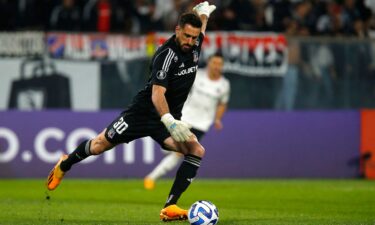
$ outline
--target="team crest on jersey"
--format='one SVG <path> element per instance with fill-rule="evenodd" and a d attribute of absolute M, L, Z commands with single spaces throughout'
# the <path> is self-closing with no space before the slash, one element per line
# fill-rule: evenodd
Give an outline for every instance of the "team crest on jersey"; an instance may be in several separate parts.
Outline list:
<path fill-rule="evenodd" d="M 198 37 L 195 43 L 196 46 L 199 46 L 200 41 L 200 37 L 199 39 Z"/>
<path fill-rule="evenodd" d="M 177 62 L 178 60 L 178 56 L 175 56 L 174 58 L 174 62 Z"/>
<path fill-rule="evenodd" d="M 197 63 L 199 59 L 198 52 L 194 50 L 193 53 L 193 60 L 196 64 Z"/>
<path fill-rule="evenodd" d="M 166 78 L 167 72 L 163 70 L 159 70 L 156 74 L 156 77 L 160 80 L 162 80 Z"/>

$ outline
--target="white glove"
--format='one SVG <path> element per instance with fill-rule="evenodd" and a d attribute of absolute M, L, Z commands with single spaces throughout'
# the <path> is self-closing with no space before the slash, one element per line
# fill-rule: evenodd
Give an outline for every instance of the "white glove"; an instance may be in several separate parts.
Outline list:
<path fill-rule="evenodd" d="M 206 1 L 205 1 L 201 3 L 200 3 L 193 8 L 193 12 L 194 10 L 199 16 L 204 15 L 208 16 L 206 17 L 208 18 L 212 12 L 216 9 L 216 6 L 214 5 L 208 5 L 210 4 Z"/>
<path fill-rule="evenodd" d="M 190 130 L 190 126 L 186 123 L 182 121 L 174 119 L 174 118 L 170 113 L 166 113 L 168 114 L 164 114 L 161 118 L 161 121 L 166 127 L 170 133 L 173 139 L 178 142 L 184 142 L 188 140 L 192 134 Z"/>

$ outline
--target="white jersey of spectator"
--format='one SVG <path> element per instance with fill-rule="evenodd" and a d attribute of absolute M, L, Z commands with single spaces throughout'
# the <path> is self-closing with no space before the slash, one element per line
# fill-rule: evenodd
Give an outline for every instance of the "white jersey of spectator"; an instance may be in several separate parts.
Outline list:
<path fill-rule="evenodd" d="M 181 120 L 185 121 L 191 125 L 196 129 L 207 132 L 214 121 L 217 107 L 216 107 L 219 103 L 226 104 L 228 103 L 230 92 L 230 86 L 229 82 L 225 77 L 221 76 L 219 79 L 215 80 L 210 79 L 206 70 L 198 70 L 195 81 L 189 95 L 187 100 L 184 105 L 182 112 L 182 116 Z"/>

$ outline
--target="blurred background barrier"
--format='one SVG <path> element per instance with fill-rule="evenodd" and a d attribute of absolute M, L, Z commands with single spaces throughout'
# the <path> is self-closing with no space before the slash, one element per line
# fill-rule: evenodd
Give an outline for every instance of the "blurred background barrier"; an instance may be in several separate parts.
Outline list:
<path fill-rule="evenodd" d="M 203 47 L 203 51 L 200 57 L 200 67 L 204 67 L 208 56 L 218 51 L 223 53 L 225 61 L 225 76 L 230 80 L 232 89 L 229 109 L 274 109 L 279 110 L 310 109 L 354 109 L 375 107 L 375 42 L 371 39 L 355 39 L 347 37 L 337 38 L 319 37 L 287 37 L 278 33 L 230 32 L 208 32 Z M 148 78 L 148 64 L 151 56 L 159 44 L 165 40 L 170 33 L 153 33 L 148 35 L 134 36 L 94 33 L 43 33 L 18 32 L 0 35 L 0 42 L 8 46 L 0 48 L 0 66 L 3 70 L 0 79 L 0 110 L 7 110 L 11 91 L 9 88 L 14 80 L 21 79 L 21 64 L 29 58 L 41 58 L 56 65 L 56 71 L 67 77 L 70 81 L 71 109 L 76 110 L 90 110 L 122 108 L 126 106 Z M 32 74 L 32 64 L 26 73 Z M 46 41 L 36 40 L 45 37 Z M 116 90 L 116 95 L 110 90 Z"/>
<path fill-rule="evenodd" d="M 199 173 L 201 177 L 266 177 L 287 178 L 291 177 L 316 178 L 352 178 L 360 176 L 359 160 L 360 132 L 360 114 L 357 110 L 343 111 L 310 111 L 288 112 L 239 110 L 229 111 L 224 120 L 225 128 L 222 132 L 210 131 L 203 140 L 207 153 Z M 50 168 L 67 149 L 73 149 L 81 140 L 93 137 L 105 127 L 119 112 L 115 111 L 87 112 L 57 111 L 25 112 L 15 111 L 0 112 L 0 144 L 2 148 L 0 152 L 0 177 L 45 177 Z M 71 177 L 142 177 L 159 162 L 163 155 L 159 146 L 149 138 L 145 138 L 126 145 L 121 145 L 99 157 L 91 157 L 81 164 L 72 172 Z"/>

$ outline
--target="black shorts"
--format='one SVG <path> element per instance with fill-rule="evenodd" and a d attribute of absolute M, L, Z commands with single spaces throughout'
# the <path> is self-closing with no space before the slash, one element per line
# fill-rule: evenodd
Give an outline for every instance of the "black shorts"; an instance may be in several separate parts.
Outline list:
<path fill-rule="evenodd" d="M 197 137 L 198 141 L 202 140 L 200 139 L 203 138 L 203 137 L 205 133 L 206 132 L 193 128 L 192 127 L 191 132 Z"/>
<path fill-rule="evenodd" d="M 128 114 L 126 112 L 119 115 L 106 129 L 105 136 L 108 141 L 113 144 L 128 143 L 136 139 L 144 137 L 149 136 L 157 142 L 161 147 L 165 147 L 164 144 L 164 140 L 172 135 L 170 134 L 161 121 L 159 117 L 142 115 L 137 115 L 133 113 Z"/>

